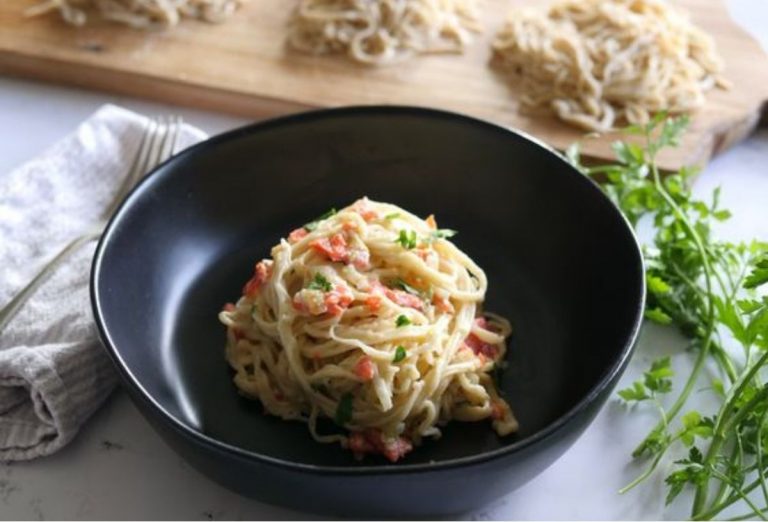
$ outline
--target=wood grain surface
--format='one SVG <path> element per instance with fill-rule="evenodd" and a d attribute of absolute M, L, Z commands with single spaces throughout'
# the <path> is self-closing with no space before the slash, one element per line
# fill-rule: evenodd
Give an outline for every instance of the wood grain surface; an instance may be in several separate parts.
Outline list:
<path fill-rule="evenodd" d="M 22 11 L 35 0 L 1 0 L 0 5 L 0 73 L 91 88 L 257 118 L 263 118 L 311 108 L 358 104 L 401 104 L 436 107 L 465 113 L 526 131 L 560 149 L 580 138 L 583 133 L 548 116 L 526 116 L 517 112 L 516 93 L 489 65 L 491 40 L 510 8 L 534 0 L 482 0 L 486 29 L 465 54 L 424 56 L 393 67 L 376 68 L 356 65 L 341 57 L 307 56 L 285 49 L 285 24 L 295 4 L 295 0 L 250 0 L 237 16 L 220 26 L 187 20 L 172 31 L 140 31 L 94 20 L 83 28 L 68 27 L 56 16 L 25 18 Z M 692 127 L 681 147 L 661 158 L 664 168 L 705 163 L 710 157 L 747 135 L 757 124 L 768 99 L 768 59 L 757 42 L 733 22 L 721 0 L 679 0 L 675 3 L 689 9 L 695 21 L 714 36 L 726 63 L 726 77 L 733 82 L 733 89 L 710 91 L 706 107 L 694 115 Z M 583 140 L 585 153 L 598 158 L 610 157 L 610 143 L 616 138 L 614 134 Z"/>

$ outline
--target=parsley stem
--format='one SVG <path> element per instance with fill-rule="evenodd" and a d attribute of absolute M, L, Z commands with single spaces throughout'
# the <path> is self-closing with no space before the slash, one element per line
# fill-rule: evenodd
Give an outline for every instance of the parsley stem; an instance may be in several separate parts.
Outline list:
<path fill-rule="evenodd" d="M 692 520 L 698 521 L 703 520 L 709 520 L 715 517 L 724 510 L 736 502 L 741 498 L 735 491 L 731 496 L 722 502 L 711 507 L 702 513 L 693 516 Z M 758 478 L 745 487 L 741 488 L 742 493 L 746 495 L 759 486 L 760 479 Z M 762 511 L 768 511 L 768 507 L 766 509 Z"/>
<path fill-rule="evenodd" d="M 717 470 L 713 468 L 712 473 L 714 476 L 722 481 L 726 482 L 733 488 L 736 495 L 740 498 L 753 510 L 753 514 L 759 516 L 761 520 L 768 520 L 764 514 L 762 509 L 758 508 L 749 498 L 744 490 L 731 482 L 730 478 L 724 475 Z"/>
<path fill-rule="evenodd" d="M 688 277 L 685 274 L 679 267 L 676 263 L 670 263 L 670 266 L 675 273 L 702 301 L 706 301 L 706 297 L 703 291 Z"/>
<path fill-rule="evenodd" d="M 681 392 L 667 413 L 667 421 L 672 420 L 677 415 L 684 405 L 692 392 L 708 356 L 715 327 L 715 313 L 714 296 L 712 292 L 712 270 L 706 250 L 698 233 L 692 225 L 686 215 L 664 187 L 661 181 L 659 170 L 653 154 L 650 159 L 650 167 L 655 188 L 683 225 L 686 233 L 691 237 L 701 258 L 703 267 L 707 298 L 706 321 L 706 330 L 703 343 L 700 349 L 691 372 Z M 646 438 L 636 450 L 635 454 L 641 451 L 648 439 Z M 650 148 L 650 137 L 647 137 L 649 150 Z M 660 422 L 655 431 L 662 427 Z"/>
<path fill-rule="evenodd" d="M 766 351 L 749 369 L 734 386 L 731 390 L 718 415 L 711 444 L 708 449 L 704 462 L 705 466 L 712 463 L 726 439 L 726 434 L 736 427 L 741 419 L 752 411 L 754 405 L 768 396 L 768 388 L 763 388 L 751 399 L 745 404 L 738 407 L 738 411 L 731 417 L 732 411 L 736 408 L 738 399 L 740 399 L 746 386 L 750 384 L 753 378 L 768 360 L 768 351 Z M 706 505 L 709 481 L 707 477 L 697 487 L 692 510 L 692 517 L 696 516 Z"/>
<path fill-rule="evenodd" d="M 736 521 L 751 520 L 755 517 L 755 512 L 751 512 L 753 513 L 744 514 L 734 517 L 728 519 L 726 520 L 732 521 Z M 768 508 L 764 508 L 760 510 L 761 513 L 765 513 L 768 512 Z"/>
<path fill-rule="evenodd" d="M 631 482 L 619 490 L 619 494 L 624 494 L 632 489 L 637 486 L 644 481 L 654 472 L 661 460 L 665 453 L 665 451 L 659 451 L 656 456 L 650 465 L 646 468 L 644 472 L 637 477 Z M 664 449 L 666 451 L 666 445 Z"/>
<path fill-rule="evenodd" d="M 723 370 L 732 384 L 738 379 L 738 373 L 731 359 L 727 354 L 721 345 L 713 341 L 711 344 L 712 345 L 711 349 L 716 358 Z"/>
<path fill-rule="evenodd" d="M 768 487 L 766 486 L 763 462 L 763 429 L 767 413 L 768 415 L 768 408 L 763 410 L 758 422 L 757 437 L 758 444 L 757 442 L 756 447 L 757 471 L 760 485 L 766 505 L 768 503 Z"/>
<path fill-rule="evenodd" d="M 712 505 L 716 505 L 721 503 L 727 497 L 730 492 L 731 494 L 731 489 L 728 483 L 729 482 L 721 481 L 715 497 L 712 501 Z M 734 447 L 731 452 L 731 460 L 735 460 L 738 448 Z"/>

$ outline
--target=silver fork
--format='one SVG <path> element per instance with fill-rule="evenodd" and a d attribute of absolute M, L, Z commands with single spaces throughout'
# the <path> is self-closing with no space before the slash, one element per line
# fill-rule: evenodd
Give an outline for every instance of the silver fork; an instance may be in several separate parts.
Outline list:
<path fill-rule="evenodd" d="M 157 166 L 167 160 L 175 153 L 183 120 L 177 116 L 150 118 L 146 125 L 135 157 L 120 187 L 98 223 L 89 231 L 71 241 L 39 271 L 37 275 L 0 310 L 0 333 L 34 292 L 54 271 L 60 265 L 82 246 L 99 237 L 102 233 L 107 221 L 114 213 L 130 189 L 143 177 Z"/>

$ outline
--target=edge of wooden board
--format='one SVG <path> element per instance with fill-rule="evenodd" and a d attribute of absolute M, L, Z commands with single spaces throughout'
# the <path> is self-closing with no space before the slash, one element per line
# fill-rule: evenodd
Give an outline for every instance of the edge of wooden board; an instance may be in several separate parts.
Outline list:
<path fill-rule="evenodd" d="M 229 114 L 260 119 L 288 113 L 320 108 L 320 105 L 308 105 L 289 100 L 252 95 L 230 90 L 184 82 L 116 68 L 112 69 L 109 76 L 103 75 L 103 67 L 99 66 L 47 57 L 38 57 L 25 55 L 6 49 L 0 49 L 0 74 L 57 84 L 63 84 L 91 90 L 99 90 L 125 96 L 140 97 L 169 104 L 215 111 L 221 111 Z"/>
<path fill-rule="evenodd" d="M 213 77 L 196 79 L 192 76 L 175 79 L 151 71 L 125 67 L 120 62 L 100 63 L 74 60 L 71 55 L 56 52 L 49 54 L 32 52 L 12 39 L 6 39 L 0 47 L 0 73 L 14 76 L 99 90 L 126 96 L 141 97 L 171 104 L 224 112 L 248 118 L 262 119 L 305 110 L 333 107 L 341 104 L 338 99 L 313 99 L 311 94 L 300 98 L 293 98 L 276 90 L 264 94 L 239 90 L 236 85 L 219 82 Z M 695 113 L 691 129 L 684 138 L 685 147 L 665 151 L 659 158 L 660 167 L 671 171 L 683 165 L 705 165 L 712 157 L 733 145 L 753 131 L 768 108 L 768 56 L 754 37 L 732 20 L 723 2 L 718 0 L 710 5 L 718 7 L 713 11 L 707 11 L 709 19 L 727 19 L 721 36 L 729 46 L 736 40 L 743 42 L 745 51 L 735 59 L 740 71 L 747 68 L 753 81 L 740 99 L 737 110 L 718 102 L 715 94 L 711 110 L 718 111 L 721 120 L 715 125 L 698 125 Z M 484 110 L 469 111 L 433 103 L 434 108 L 462 113 L 538 137 L 554 148 L 562 150 L 573 141 L 582 140 L 585 157 L 612 158 L 610 142 L 623 136 L 617 132 L 608 133 L 593 143 L 576 132 L 570 134 L 562 132 L 546 136 L 546 127 L 550 124 L 537 119 L 523 123 L 509 120 L 509 113 Z M 359 105 L 390 105 L 398 102 L 383 100 Z"/>

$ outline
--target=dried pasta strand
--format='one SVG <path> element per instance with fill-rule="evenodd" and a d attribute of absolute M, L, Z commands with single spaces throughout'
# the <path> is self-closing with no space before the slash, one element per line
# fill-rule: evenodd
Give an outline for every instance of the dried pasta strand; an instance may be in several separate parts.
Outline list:
<path fill-rule="evenodd" d="M 300 51 L 316 54 L 335 53 L 345 53 L 354 61 L 366 64 L 382 65 L 399 62 L 416 54 L 427 53 L 461 53 L 472 40 L 472 34 L 481 31 L 475 0 L 301 0 L 289 25 L 288 42 L 290 46 Z"/>
<path fill-rule="evenodd" d="M 621 123 L 642 124 L 648 122 L 653 112 L 687 113 L 700 108 L 705 102 L 705 92 L 715 86 L 727 87 L 727 81 L 722 77 L 723 63 L 717 53 L 713 39 L 691 23 L 686 13 L 662 0 L 564 0 L 554 4 L 545 11 L 523 8 L 511 12 L 506 23 L 494 40 L 493 47 L 497 62 L 518 77 L 522 93 L 521 101 L 524 109 L 546 108 L 566 122 L 590 131 L 606 131 Z"/>
<path fill-rule="evenodd" d="M 27 9 L 25 13 L 28 16 L 37 16 L 57 11 L 65 22 L 77 26 L 86 25 L 89 10 L 94 10 L 101 18 L 140 29 L 168 28 L 176 26 L 182 18 L 192 18 L 214 23 L 222 22 L 236 11 L 241 4 L 241 0 L 46 0 Z"/>

